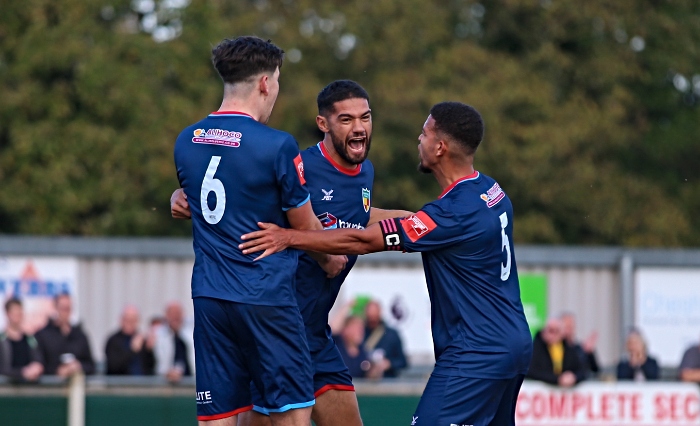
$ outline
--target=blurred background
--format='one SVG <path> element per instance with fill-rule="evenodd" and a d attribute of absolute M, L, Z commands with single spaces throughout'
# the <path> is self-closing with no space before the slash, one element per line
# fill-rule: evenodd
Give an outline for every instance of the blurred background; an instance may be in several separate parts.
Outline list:
<path fill-rule="evenodd" d="M 696 0 L 442 0 L 313 1 L 309 0 L 62 0 L 1 0 L 0 25 L 0 296 L 23 301 L 23 331 L 35 334 L 57 310 L 52 298 L 63 291 L 71 294 L 70 322 L 86 335 L 95 373 L 88 378 L 83 418 L 89 424 L 139 424 L 146 417 L 103 416 L 99 413 L 141 413 L 133 407 L 148 407 L 151 424 L 195 424 L 192 377 L 173 380 L 148 357 L 141 372 L 155 375 L 120 381 L 107 375 L 106 341 L 122 325 L 125 305 L 137 309 L 136 332 L 153 351 L 156 327 L 168 325 L 166 308 L 179 304 L 185 329 L 191 321 L 189 282 L 193 258 L 189 222 L 172 220 L 169 211 L 169 196 L 178 185 L 171 152 L 179 130 L 219 108 L 223 87 L 210 62 L 210 51 L 221 39 L 250 34 L 268 38 L 286 51 L 279 97 L 269 125 L 293 133 L 302 149 L 322 139 L 315 125 L 317 92 L 334 79 L 354 79 L 369 91 L 375 135 L 369 156 L 376 169 L 373 207 L 415 210 L 441 193 L 432 176 L 417 174 L 417 139 L 431 104 L 453 99 L 473 105 L 485 116 L 486 136 L 476 158 L 477 169 L 497 179 L 515 204 L 514 232 L 523 299 L 534 336 L 552 317 L 575 316 L 572 341 L 595 355 L 598 371 L 587 371 L 586 381 L 606 386 L 618 378 L 617 363 L 629 359 L 627 336 L 632 326 L 643 334 L 646 348 L 659 364 L 659 379 L 678 383 L 685 351 L 700 342 L 700 39 L 700 3 Z M 333 313 L 343 327 L 346 314 L 355 314 L 367 321 L 366 305 L 378 302 L 383 324 L 397 332 L 407 364 L 402 369 L 357 380 L 365 424 L 406 424 L 432 366 L 429 306 L 419 257 L 383 255 L 364 256 L 347 280 Z M 11 378 L 0 389 L 0 405 L 10 424 L 51 424 L 32 408 L 40 397 L 58 425 L 66 422 L 65 379 L 45 370 L 39 385 L 16 385 Z M 679 387 L 686 402 L 683 421 L 700 422 L 700 394 L 696 388 Z M 532 400 L 525 401 L 519 425 L 548 424 L 532 415 Z M 594 400 L 607 389 L 585 382 L 579 386 Z M 367 323 L 362 337 L 348 332 L 347 341 L 369 339 L 374 328 Z M 600 424 L 580 416 L 571 408 L 570 424 Z M 639 384 L 654 402 L 663 388 Z M 686 424 L 668 407 L 668 424 Z M 370 358 L 389 355 L 375 350 L 372 340 Z"/>

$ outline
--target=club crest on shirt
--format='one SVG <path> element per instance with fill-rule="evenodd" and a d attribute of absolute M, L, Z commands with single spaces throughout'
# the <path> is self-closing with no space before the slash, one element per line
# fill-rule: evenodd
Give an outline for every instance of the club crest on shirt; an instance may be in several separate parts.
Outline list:
<path fill-rule="evenodd" d="M 232 147 L 239 147 L 243 133 L 220 129 L 194 129 L 192 143 L 208 144 Z"/>
<path fill-rule="evenodd" d="M 362 188 L 362 195 L 363 205 L 365 212 L 369 212 L 371 200 L 370 199 L 370 190 L 367 188 Z"/>
<path fill-rule="evenodd" d="M 498 183 L 494 183 L 494 184 L 485 194 L 481 194 L 480 198 L 485 201 L 488 208 L 490 208 L 494 206 L 504 198 L 505 194 Z"/>

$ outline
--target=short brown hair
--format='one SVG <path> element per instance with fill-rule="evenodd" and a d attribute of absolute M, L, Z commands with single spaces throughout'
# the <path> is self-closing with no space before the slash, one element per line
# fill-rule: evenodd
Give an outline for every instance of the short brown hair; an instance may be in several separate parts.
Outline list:
<path fill-rule="evenodd" d="M 21 307 L 22 307 L 22 303 L 20 299 L 15 297 L 12 297 L 5 302 L 5 309 L 6 313 L 9 312 L 10 308 L 14 305 Z"/>
<path fill-rule="evenodd" d="M 242 36 L 234 39 L 225 39 L 212 49 L 212 62 L 218 73 L 225 83 L 233 84 L 238 83 L 263 72 L 274 72 L 277 68 L 281 68 L 284 57 L 284 51 L 275 45 L 270 40 L 266 41 L 258 37 L 252 36 Z"/>

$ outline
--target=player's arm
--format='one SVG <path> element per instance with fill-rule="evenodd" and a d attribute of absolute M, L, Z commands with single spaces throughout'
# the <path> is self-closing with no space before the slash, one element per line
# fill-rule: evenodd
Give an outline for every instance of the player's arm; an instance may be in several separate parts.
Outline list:
<path fill-rule="evenodd" d="M 312 207 L 311 202 L 307 202 L 299 207 L 293 208 L 286 211 L 287 217 L 291 227 L 296 230 L 315 230 L 322 233 L 323 228 L 320 222 L 314 213 Z M 329 279 L 335 277 L 344 269 L 348 259 L 344 255 L 338 256 L 334 256 L 321 251 L 305 250 L 309 256 L 316 260 L 328 275 Z"/>
<path fill-rule="evenodd" d="M 187 197 L 182 188 L 177 188 L 173 193 L 170 200 L 171 212 L 172 217 L 176 219 L 191 219 L 191 213 L 187 199 Z"/>
<path fill-rule="evenodd" d="M 272 224 L 258 223 L 262 230 L 241 236 L 244 241 L 239 247 L 246 254 L 265 250 L 258 258 L 262 258 L 290 247 L 300 249 L 335 254 L 363 254 L 387 250 L 403 250 L 403 235 L 400 230 L 399 219 L 388 219 L 364 229 L 343 229 L 319 231 L 304 231 L 285 229 L 280 228 Z"/>
<path fill-rule="evenodd" d="M 388 210 L 371 207 L 370 211 L 370 217 L 367 226 L 373 225 L 383 220 L 387 219 L 398 218 L 402 218 L 410 216 L 415 213 L 409 211 L 403 210 Z"/>

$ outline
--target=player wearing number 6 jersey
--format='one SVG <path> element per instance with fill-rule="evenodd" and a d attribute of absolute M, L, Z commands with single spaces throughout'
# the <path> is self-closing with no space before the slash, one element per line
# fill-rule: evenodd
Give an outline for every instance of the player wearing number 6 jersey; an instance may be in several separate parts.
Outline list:
<path fill-rule="evenodd" d="M 434 105 L 419 137 L 419 170 L 433 174 L 444 191 L 438 199 L 426 205 L 416 214 L 404 219 L 388 219 L 362 230 L 349 229 L 320 232 L 304 232 L 279 229 L 271 224 L 260 224 L 263 230 L 242 236 L 247 241 L 240 246 L 246 254 L 262 250 L 261 261 L 270 254 L 289 247 L 317 250 L 329 253 L 361 254 L 385 250 L 421 252 L 432 308 L 432 327 L 436 364 L 411 422 L 412 425 L 513 425 L 517 396 L 531 358 L 532 342 L 522 307 L 512 241 L 513 214 L 511 202 L 497 182 L 473 169 L 474 154 L 483 137 L 483 122 L 478 112 L 470 106 L 455 102 L 447 102 Z"/>
<path fill-rule="evenodd" d="M 282 64 L 283 52 L 273 44 L 254 37 L 240 37 L 234 40 L 225 40 L 213 49 L 213 62 L 224 82 L 224 99 L 220 110 L 182 131 L 175 144 L 175 160 L 179 181 L 190 202 L 195 260 L 192 277 L 192 293 L 195 315 L 195 360 L 197 375 L 197 413 L 200 424 L 236 425 L 238 414 L 251 410 L 251 382 L 260 396 L 258 404 L 270 414 L 273 425 L 308 425 L 314 398 L 311 362 L 303 323 L 296 300 L 294 284 L 298 253 L 287 249 L 259 263 L 237 249 L 241 234 L 261 220 L 302 229 L 323 229 L 309 204 L 309 194 L 304 185 L 303 163 L 295 140 L 291 135 L 266 126 L 279 90 L 279 69 Z M 345 266 L 346 257 L 313 254 L 329 276 L 337 275 Z"/>

